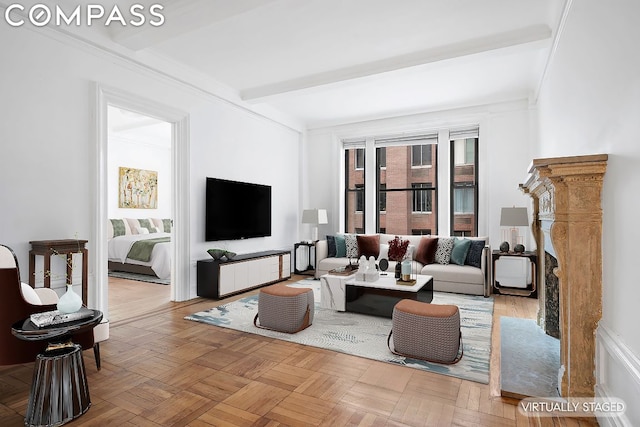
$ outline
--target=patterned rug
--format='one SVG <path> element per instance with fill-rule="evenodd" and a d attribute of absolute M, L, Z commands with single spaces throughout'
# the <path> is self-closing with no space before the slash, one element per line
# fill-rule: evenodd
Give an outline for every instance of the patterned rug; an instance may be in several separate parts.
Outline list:
<path fill-rule="evenodd" d="M 438 364 L 394 355 L 387 347 L 387 337 L 391 327 L 391 319 L 353 313 L 339 312 L 319 307 L 320 296 L 319 281 L 311 279 L 306 279 L 288 286 L 313 288 L 316 305 L 313 324 L 308 328 L 295 334 L 288 334 L 256 328 L 253 324 L 253 319 L 258 309 L 258 296 L 254 295 L 249 297 L 185 317 L 185 319 L 195 321 L 297 343 L 331 350 L 362 357 L 429 371 L 481 383 L 488 384 L 491 346 L 491 335 L 493 311 L 493 299 L 479 296 L 434 292 L 433 304 L 455 304 L 460 308 L 464 355 L 461 361 L 453 365 Z"/>
<path fill-rule="evenodd" d="M 125 279 L 139 281 L 150 283 L 155 283 L 165 285 L 170 285 L 170 279 L 161 279 L 155 276 L 134 273 L 114 271 L 109 271 L 108 274 L 109 277 L 112 277 Z"/>

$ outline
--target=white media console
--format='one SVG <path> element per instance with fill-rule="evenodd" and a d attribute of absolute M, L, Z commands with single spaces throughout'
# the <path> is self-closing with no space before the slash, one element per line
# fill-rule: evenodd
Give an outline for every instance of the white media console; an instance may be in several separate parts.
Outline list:
<path fill-rule="evenodd" d="M 286 280 L 291 277 L 291 251 L 266 251 L 248 254 L 240 254 L 230 260 L 218 260 L 210 259 L 197 261 L 197 295 L 202 297 L 219 299 L 254 288 Z"/>

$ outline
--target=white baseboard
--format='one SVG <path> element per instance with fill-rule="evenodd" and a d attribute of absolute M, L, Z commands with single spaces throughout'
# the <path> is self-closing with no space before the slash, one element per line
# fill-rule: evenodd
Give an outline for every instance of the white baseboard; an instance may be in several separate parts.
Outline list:
<path fill-rule="evenodd" d="M 607 377 L 607 372 L 614 369 L 625 373 L 625 377 L 627 381 L 627 389 L 635 389 L 640 391 L 640 360 L 622 340 L 608 328 L 600 323 L 596 331 L 596 382 L 595 393 L 596 397 L 606 399 L 617 398 L 621 398 L 626 401 L 628 410 L 630 404 L 635 404 L 635 399 L 630 398 L 637 398 L 637 394 L 634 396 L 617 396 L 616 390 L 612 390 Z M 622 427 L 631 427 L 638 424 L 638 420 L 632 420 L 625 414 L 618 417 L 598 417 L 599 426 Z"/>

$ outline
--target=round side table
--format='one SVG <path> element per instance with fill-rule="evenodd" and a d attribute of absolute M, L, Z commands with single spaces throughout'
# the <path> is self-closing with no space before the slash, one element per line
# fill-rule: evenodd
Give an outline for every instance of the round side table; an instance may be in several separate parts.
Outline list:
<path fill-rule="evenodd" d="M 30 341 L 48 341 L 48 347 L 36 357 L 30 394 L 25 419 L 25 426 L 56 426 L 64 424 L 84 414 L 89 408 L 91 404 L 84 363 L 81 347 L 71 341 L 71 335 L 93 329 L 102 319 L 103 315 L 101 311 L 92 310 L 91 316 L 83 319 L 45 327 L 38 327 L 27 318 L 16 323 L 12 326 L 12 334 L 20 339 Z"/>

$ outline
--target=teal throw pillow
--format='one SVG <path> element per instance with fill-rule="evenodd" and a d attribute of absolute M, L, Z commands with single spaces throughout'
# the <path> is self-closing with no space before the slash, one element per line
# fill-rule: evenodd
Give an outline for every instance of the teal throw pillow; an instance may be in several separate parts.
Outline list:
<path fill-rule="evenodd" d="M 467 239 L 455 239 L 453 247 L 451 254 L 451 263 L 459 265 L 464 265 L 471 245 L 471 240 Z"/>
<path fill-rule="evenodd" d="M 344 235 L 335 235 L 336 255 L 334 255 L 338 258 L 342 258 L 346 257 L 346 244 Z"/>

